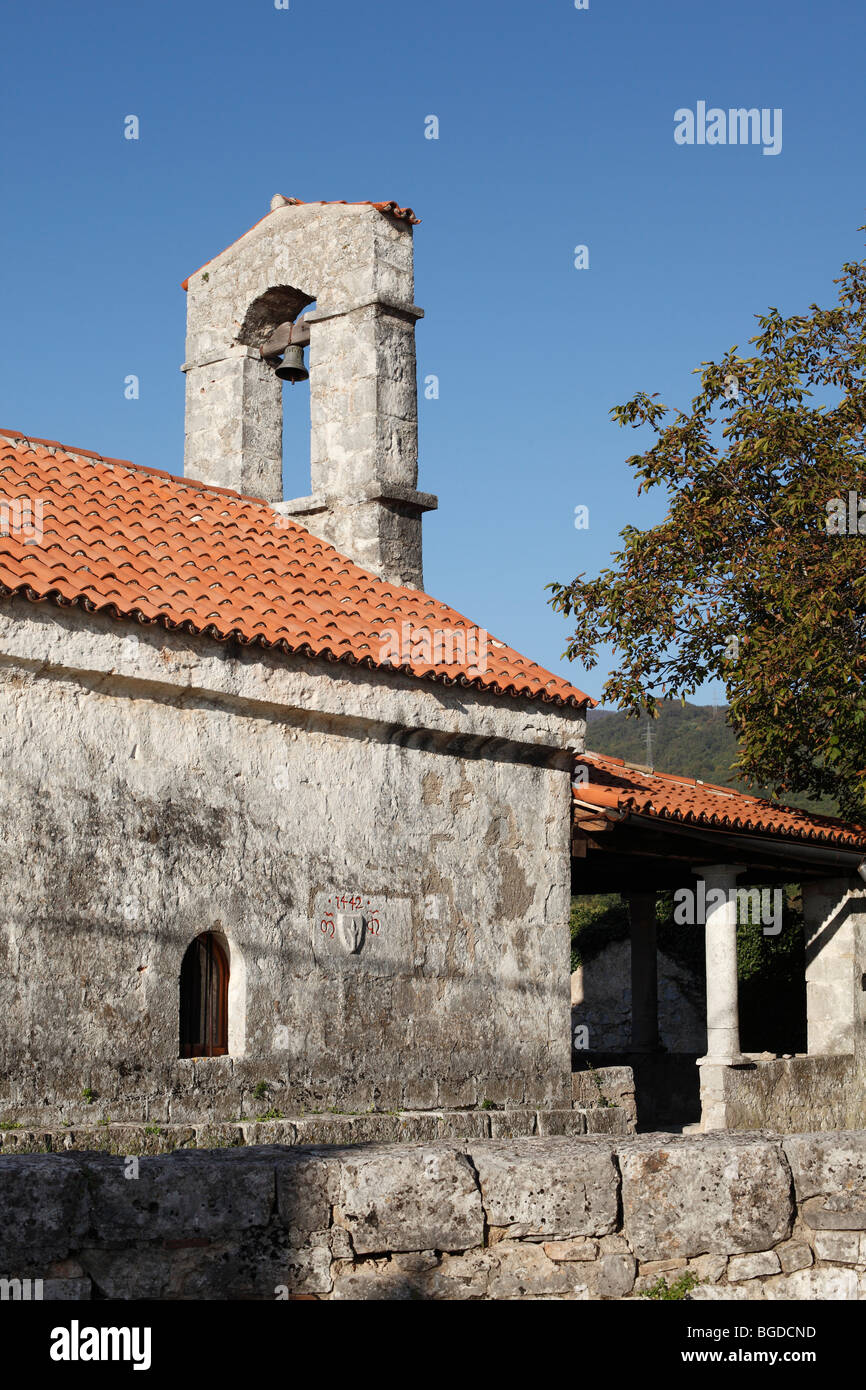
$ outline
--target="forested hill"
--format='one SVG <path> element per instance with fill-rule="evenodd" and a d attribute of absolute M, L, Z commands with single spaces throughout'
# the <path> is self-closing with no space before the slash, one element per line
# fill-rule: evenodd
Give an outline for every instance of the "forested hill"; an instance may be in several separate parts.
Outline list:
<path fill-rule="evenodd" d="M 728 785 L 761 794 L 761 789 L 750 788 L 729 769 L 737 756 L 737 744 L 726 718 L 726 706 L 706 706 L 671 701 L 660 704 L 658 719 L 628 718 L 624 713 L 600 710 L 589 711 L 586 745 L 589 750 L 621 757 L 630 762 L 652 766 L 659 771 L 682 774 L 721 785 Z M 778 798 L 792 805 L 838 815 L 837 809 L 831 801 L 814 802 L 804 797 L 791 794 Z M 651 732 L 651 750 L 648 757 L 647 728 Z"/>

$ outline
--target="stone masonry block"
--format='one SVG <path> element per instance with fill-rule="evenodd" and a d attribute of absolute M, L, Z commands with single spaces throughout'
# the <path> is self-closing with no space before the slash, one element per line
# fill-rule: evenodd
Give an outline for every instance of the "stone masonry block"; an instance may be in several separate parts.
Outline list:
<path fill-rule="evenodd" d="M 596 1282 L 596 1291 L 600 1297 L 617 1298 L 624 1297 L 632 1291 L 635 1283 L 636 1264 L 633 1256 L 622 1254 L 603 1255 L 598 1263 Z"/>
<path fill-rule="evenodd" d="M 856 1231 L 817 1231 L 814 1238 L 815 1253 L 818 1259 L 835 1263 L 854 1265 L 866 1262 L 866 1236 Z"/>
<path fill-rule="evenodd" d="M 778 1254 L 774 1251 L 767 1251 L 758 1253 L 731 1257 L 728 1263 L 727 1274 L 729 1281 L 738 1282 L 780 1273 L 781 1265 Z"/>
<path fill-rule="evenodd" d="M 813 1197 L 831 1194 L 841 1207 L 841 1199 L 847 1196 L 851 1208 L 856 1209 L 861 1203 L 866 1190 L 866 1131 L 831 1131 L 818 1133 L 786 1136 L 781 1143 L 791 1168 L 797 1202 L 802 1203 Z"/>
<path fill-rule="evenodd" d="M 537 1114 L 537 1134 L 543 1137 L 584 1134 L 587 1128 L 586 1117 L 579 1110 L 569 1109 L 567 1110 L 540 1110 Z"/>
<path fill-rule="evenodd" d="M 849 1301 L 856 1300 L 859 1295 L 857 1272 L 851 1268 L 813 1267 L 766 1281 L 762 1287 L 763 1298 L 770 1300 L 818 1300 Z"/>
<path fill-rule="evenodd" d="M 328 1229 L 331 1224 L 331 1209 L 340 1199 L 340 1168 L 337 1150 L 328 1150 L 328 1157 L 313 1150 L 299 1148 L 294 1150 L 284 1150 L 275 1157 L 277 1208 L 280 1221 L 295 1237 L 304 1240 L 312 1231 Z"/>
<path fill-rule="evenodd" d="M 807 1226 L 814 1230 L 866 1231 L 866 1192 L 858 1194 L 847 1192 L 826 1197 L 809 1198 L 801 1207 L 801 1213 Z"/>
<path fill-rule="evenodd" d="M 495 1143 L 470 1147 L 470 1156 L 478 1174 L 487 1220 L 491 1226 L 508 1228 L 510 1236 L 558 1240 L 581 1236 L 601 1236 L 613 1231 L 617 1218 L 617 1175 L 610 1144 L 578 1138 L 558 1137 Z"/>
<path fill-rule="evenodd" d="M 495 1139 L 509 1139 L 532 1136 L 535 1132 L 536 1118 L 536 1112 L 524 1110 L 489 1111 L 490 1129 L 491 1137 Z"/>
<path fill-rule="evenodd" d="M 585 1112 L 586 1130 L 588 1134 L 606 1134 L 620 1136 L 625 1136 L 632 1132 L 634 1127 L 630 1120 L 629 1112 L 625 1107 L 611 1106 L 589 1109 Z"/>
<path fill-rule="evenodd" d="M 786 1274 L 793 1273 L 801 1269 L 810 1267 L 813 1262 L 813 1255 L 809 1246 L 805 1242 L 794 1240 L 782 1243 L 776 1250 L 781 1264 L 782 1272 Z"/>
<path fill-rule="evenodd" d="M 574 1295 L 575 1289 L 585 1283 L 588 1266 L 577 1264 L 551 1261 L 545 1254 L 542 1246 L 519 1241 L 504 1241 L 495 1247 L 493 1266 L 488 1287 L 488 1298 L 495 1300 L 519 1300 Z"/>
<path fill-rule="evenodd" d="M 262 1160 L 260 1149 L 219 1150 L 206 1154 L 197 1151 L 181 1152 L 165 1158 L 141 1158 L 136 1176 L 124 1176 L 129 1169 L 122 1159 L 87 1160 L 82 1163 L 91 1194 L 93 1227 L 98 1239 L 111 1246 L 132 1239 L 159 1240 L 164 1238 L 209 1237 L 268 1224 L 273 1206 L 275 1189 L 274 1164 Z"/>
<path fill-rule="evenodd" d="M 25 1275 L 30 1266 L 65 1256 L 81 1241 L 88 1227 L 90 1206 L 84 1171 L 74 1159 L 52 1155 L 4 1156 L 0 1157 L 0 1270 L 9 1277 Z"/>
<path fill-rule="evenodd" d="M 434 1144 L 344 1153 L 340 1156 L 341 1178 L 340 1204 L 344 1223 L 359 1254 L 389 1251 L 413 1251 L 429 1249 L 455 1251 L 481 1245 L 483 1236 L 483 1215 L 480 1196 L 471 1167 L 465 1156 L 444 1145 Z"/>
<path fill-rule="evenodd" d="M 624 1232 L 641 1260 L 704 1254 L 733 1254 L 765 1250 L 789 1235 L 793 1215 L 790 1194 L 790 1176 L 778 1144 L 758 1136 L 726 1134 L 718 1137 L 707 1135 L 666 1142 L 653 1135 L 620 1147 Z"/>

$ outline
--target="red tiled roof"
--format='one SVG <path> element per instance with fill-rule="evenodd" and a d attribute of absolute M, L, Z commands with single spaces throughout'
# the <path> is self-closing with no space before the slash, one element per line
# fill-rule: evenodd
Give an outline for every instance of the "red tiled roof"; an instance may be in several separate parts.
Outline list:
<path fill-rule="evenodd" d="M 321 200 L 309 204 L 303 200 L 286 196 L 286 202 L 280 206 L 370 206 L 380 212 L 415 225 L 419 224 L 421 220 L 416 215 L 411 207 L 401 207 L 393 200 L 381 202 L 362 201 L 350 204 L 345 200 Z M 246 230 L 250 231 L 268 216 L 280 208 L 273 208 Z M 195 274 L 218 257 L 213 257 L 192 273 Z M 182 282 L 181 286 L 186 292 L 191 275 Z"/>
<path fill-rule="evenodd" d="M 488 635 L 486 670 L 475 668 L 471 647 L 464 661 L 388 661 L 382 647 L 383 634 L 409 624 L 413 641 L 422 633 L 481 633 L 465 617 L 421 591 L 390 584 L 369 573 L 259 499 L 47 441 L 27 439 L 11 431 L 0 431 L 0 501 L 42 499 L 42 536 L 38 545 L 26 525 L 1 527 L 21 532 L 0 537 L 0 591 L 127 619 L 305 655 L 405 672 L 418 677 L 578 708 L 590 697 Z"/>
<path fill-rule="evenodd" d="M 776 804 L 747 793 L 674 774 L 642 771 L 627 764 L 621 759 L 588 752 L 575 759 L 575 768 L 583 766 L 588 770 L 589 782 L 574 781 L 573 788 L 576 816 L 588 808 L 612 809 L 683 822 L 706 828 L 758 833 L 866 849 L 866 827 L 850 825 L 838 819 Z"/>

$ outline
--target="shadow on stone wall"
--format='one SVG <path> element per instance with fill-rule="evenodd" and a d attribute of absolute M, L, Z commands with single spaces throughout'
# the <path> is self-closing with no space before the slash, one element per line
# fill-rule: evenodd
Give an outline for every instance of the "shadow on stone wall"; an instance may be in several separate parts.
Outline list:
<path fill-rule="evenodd" d="M 698 1053 L 590 1053 L 574 1053 L 574 1068 L 579 1071 L 585 1067 L 630 1067 L 634 1074 L 638 1132 L 698 1123 L 701 1117 L 700 1078 L 696 1064 Z"/>

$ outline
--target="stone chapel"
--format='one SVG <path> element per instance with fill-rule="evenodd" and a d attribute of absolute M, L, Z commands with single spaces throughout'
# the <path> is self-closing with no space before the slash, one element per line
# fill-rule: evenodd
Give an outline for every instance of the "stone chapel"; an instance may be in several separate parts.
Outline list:
<path fill-rule="evenodd" d="M 706 1053 L 685 1059 L 704 1127 L 835 1127 L 866 1124 L 866 829 L 597 756 L 585 749 L 588 696 L 423 590 L 421 527 L 437 498 L 419 489 L 412 210 L 394 203 L 308 203 L 278 195 L 265 218 L 187 279 L 186 430 L 183 477 L 11 430 L 0 431 L 0 703 L 3 900 L 0 910 L 0 1125 L 86 1125 L 96 1100 L 105 1122 L 183 1125 L 316 1113 L 459 1112 L 495 1135 L 493 1116 L 507 1110 L 511 1134 L 634 1126 L 634 1076 L 656 1092 L 671 1093 L 679 1073 L 659 1034 L 655 893 L 703 878 L 718 900 L 706 917 Z M 808 1049 L 800 1058 L 742 1053 L 737 1018 L 737 885 L 803 883 Z M 572 893 L 624 892 L 631 911 L 628 1044 L 593 1077 L 573 1052 L 569 917 Z M 282 383 L 310 380 L 310 491 L 282 499 Z M 620 1092 L 598 1106 L 606 1080 Z"/>
<path fill-rule="evenodd" d="M 569 941 L 571 763 L 583 744 L 587 697 L 423 591 L 421 522 L 437 499 L 418 490 L 412 210 L 392 204 L 305 203 L 277 196 L 268 216 L 189 278 L 184 477 L 7 431 L 0 446 L 0 478 L 13 512 L 0 546 L 5 901 L 0 942 L 2 1112 L 29 1119 L 82 1113 L 81 1096 L 96 1096 L 114 1120 L 235 1118 L 264 1081 L 274 1110 L 379 1110 L 507 1104 L 556 1107 L 571 1104 Z M 307 375 L 310 383 L 311 483 L 308 497 L 282 500 L 282 366 Z"/>

